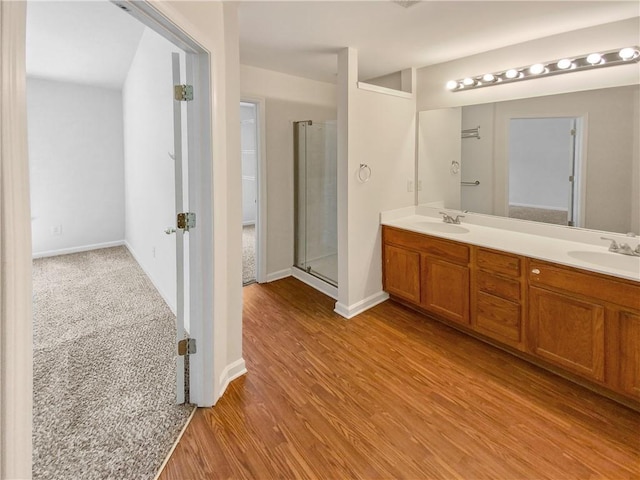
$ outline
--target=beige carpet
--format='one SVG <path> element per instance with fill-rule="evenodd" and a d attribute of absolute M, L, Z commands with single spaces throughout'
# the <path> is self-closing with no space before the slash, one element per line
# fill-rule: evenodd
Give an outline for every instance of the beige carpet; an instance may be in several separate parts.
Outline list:
<path fill-rule="evenodd" d="M 256 257 L 255 253 L 256 249 L 256 244 L 255 225 L 243 226 L 243 234 L 242 238 L 243 246 L 243 284 L 248 284 L 256 281 Z"/>
<path fill-rule="evenodd" d="M 529 207 L 524 207 L 509 205 L 509 217 L 513 218 L 560 225 L 568 225 L 568 211 L 564 211 L 544 209 Z"/>
<path fill-rule="evenodd" d="M 192 407 L 175 405 L 175 318 L 142 270 L 123 246 L 108 249 L 34 260 L 34 342 L 33 479 L 153 479 L 190 413 Z"/>

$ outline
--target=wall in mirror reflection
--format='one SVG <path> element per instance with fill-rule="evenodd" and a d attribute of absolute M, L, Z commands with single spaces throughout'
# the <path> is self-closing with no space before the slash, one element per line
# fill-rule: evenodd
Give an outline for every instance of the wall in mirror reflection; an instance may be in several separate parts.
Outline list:
<path fill-rule="evenodd" d="M 423 185 L 418 194 L 418 203 L 468 211 L 622 233 L 632 232 L 640 233 L 640 85 L 628 86 L 421 112 L 419 116 L 418 179 Z M 461 131 L 478 127 L 479 137 L 462 138 Z"/>

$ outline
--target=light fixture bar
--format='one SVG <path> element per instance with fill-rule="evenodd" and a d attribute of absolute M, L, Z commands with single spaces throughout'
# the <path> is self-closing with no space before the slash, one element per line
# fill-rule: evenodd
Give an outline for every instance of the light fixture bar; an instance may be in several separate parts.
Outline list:
<path fill-rule="evenodd" d="M 592 53 L 574 57 L 569 57 L 543 63 L 538 63 L 522 67 L 509 69 L 500 72 L 488 73 L 447 82 L 446 88 L 453 92 L 462 91 L 531 79 L 544 77 L 572 72 L 588 70 L 632 63 L 640 62 L 640 50 L 638 46 L 633 46 L 608 51 Z"/>

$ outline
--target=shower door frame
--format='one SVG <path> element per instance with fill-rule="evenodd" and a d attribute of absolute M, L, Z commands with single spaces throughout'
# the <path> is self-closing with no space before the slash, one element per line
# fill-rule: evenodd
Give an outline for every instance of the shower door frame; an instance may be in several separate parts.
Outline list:
<path fill-rule="evenodd" d="M 337 279 L 331 279 L 324 275 L 316 271 L 312 271 L 309 267 L 303 269 L 298 264 L 299 253 L 298 240 L 298 234 L 299 230 L 298 223 L 300 207 L 298 180 L 300 174 L 299 153 L 300 143 L 298 133 L 300 123 L 309 126 L 313 126 L 313 120 L 306 120 L 302 121 L 293 121 L 294 171 L 294 259 L 292 271 L 292 275 L 296 278 L 310 285 L 337 300 L 338 292 L 338 288 Z M 306 211 L 305 214 L 305 236 L 307 231 L 306 218 Z M 305 266 L 307 264 L 305 251 Z M 326 123 L 322 121 L 316 123 Z M 307 187 L 305 183 L 305 192 Z"/>

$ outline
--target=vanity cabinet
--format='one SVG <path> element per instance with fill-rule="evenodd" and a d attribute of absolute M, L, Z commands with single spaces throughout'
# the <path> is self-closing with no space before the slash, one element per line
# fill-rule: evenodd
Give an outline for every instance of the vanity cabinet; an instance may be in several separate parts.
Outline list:
<path fill-rule="evenodd" d="M 544 360 L 564 368 L 585 378 L 594 380 L 626 395 L 640 397 L 640 287 L 634 282 L 535 260 L 528 260 L 528 287 L 529 310 L 527 336 L 528 351 Z"/>
<path fill-rule="evenodd" d="M 478 247 L 475 251 L 475 260 L 473 264 L 472 298 L 471 315 L 473 329 L 484 335 L 520 350 L 524 350 L 523 323 L 523 280 L 524 258 L 514 255 Z"/>
<path fill-rule="evenodd" d="M 422 308 L 427 311 L 457 323 L 469 325 L 470 321 L 469 310 L 469 261 L 470 255 L 468 246 L 457 242 L 434 238 L 429 236 L 383 226 L 383 288 L 392 295 Z"/>
<path fill-rule="evenodd" d="M 465 332 L 490 342 L 541 366 L 566 375 L 576 381 L 586 378 L 588 384 L 613 397 L 640 400 L 640 283 L 483 247 L 475 246 L 383 225 L 383 287 L 394 298 L 458 327 Z"/>

